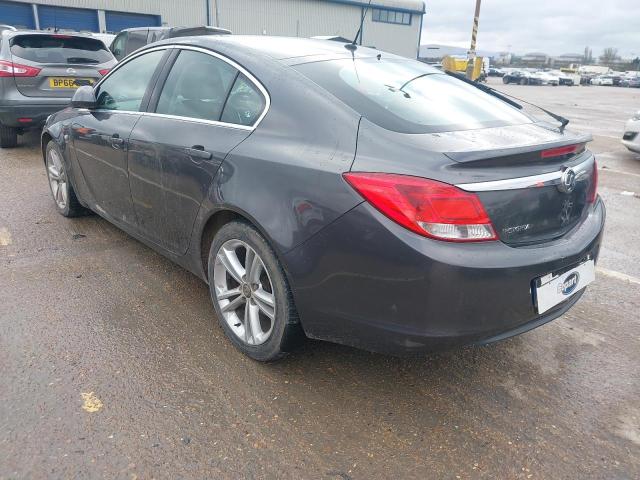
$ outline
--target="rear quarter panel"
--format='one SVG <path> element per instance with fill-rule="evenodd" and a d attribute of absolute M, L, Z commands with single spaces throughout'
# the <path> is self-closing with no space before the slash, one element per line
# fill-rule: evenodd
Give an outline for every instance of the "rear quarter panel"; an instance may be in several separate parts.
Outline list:
<path fill-rule="evenodd" d="M 254 132 L 226 156 L 208 195 L 201 208 L 193 243 L 198 242 L 208 219 L 220 209 L 228 209 L 238 212 L 252 221 L 268 239 L 277 254 L 283 254 L 306 240 L 363 200 L 343 180 L 342 173 L 348 172 L 355 157 L 359 117 L 329 94 L 294 70 L 275 62 L 266 62 L 254 67 L 250 59 L 236 59 L 261 81 L 270 94 L 271 104 L 269 111 Z M 192 250 L 199 251 L 199 245 L 192 244 Z"/>

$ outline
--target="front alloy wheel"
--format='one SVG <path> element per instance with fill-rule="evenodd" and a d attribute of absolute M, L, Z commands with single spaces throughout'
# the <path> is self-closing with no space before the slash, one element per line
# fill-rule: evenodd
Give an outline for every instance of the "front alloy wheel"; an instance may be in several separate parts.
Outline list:
<path fill-rule="evenodd" d="M 52 194 L 57 205 L 62 212 L 66 209 L 69 197 L 69 192 L 66 172 L 64 166 L 57 150 L 53 148 L 48 150 L 46 159 L 47 173 Z"/>
<path fill-rule="evenodd" d="M 91 212 L 83 207 L 80 203 L 71 184 L 61 151 L 55 142 L 52 140 L 46 145 L 45 162 L 47 176 L 51 191 L 53 197 L 58 211 L 65 217 L 75 217 L 89 214 Z"/>
<path fill-rule="evenodd" d="M 214 271 L 214 280 L 215 292 L 224 320 L 239 340 L 248 345 L 260 345 L 267 341 L 273 330 L 276 308 L 274 290 L 269 275 L 261 258 L 251 247 L 241 240 L 234 239 L 226 242 L 221 246 L 215 258 Z"/>

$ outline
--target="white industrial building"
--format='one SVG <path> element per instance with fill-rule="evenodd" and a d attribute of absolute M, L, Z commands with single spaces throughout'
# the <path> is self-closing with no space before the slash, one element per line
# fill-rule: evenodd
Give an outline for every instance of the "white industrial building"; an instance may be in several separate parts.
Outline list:
<path fill-rule="evenodd" d="M 369 0 L 0 0 L 0 23 L 29 28 L 70 30 L 114 33 L 128 27 L 165 25 L 176 26 L 211 25 L 229 29 L 236 34 L 251 34 L 308 37 L 315 36 L 340 36 L 353 39 Z M 359 43 L 408 57 L 417 58 L 422 24 L 425 8 L 423 0 L 373 0 L 367 13 Z"/>

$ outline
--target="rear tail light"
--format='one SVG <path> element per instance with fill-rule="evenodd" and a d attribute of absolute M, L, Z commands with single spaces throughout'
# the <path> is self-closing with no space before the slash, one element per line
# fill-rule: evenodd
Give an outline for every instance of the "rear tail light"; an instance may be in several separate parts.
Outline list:
<path fill-rule="evenodd" d="M 573 145 L 570 145 L 549 149 L 541 151 L 541 158 L 545 159 L 550 158 L 561 157 L 574 154 L 579 153 L 584 150 L 585 144 L 577 144 Z"/>
<path fill-rule="evenodd" d="M 103 69 L 99 70 L 99 72 L 101 76 L 105 76 L 108 72 L 109 74 L 110 69 Z"/>
<path fill-rule="evenodd" d="M 9 61 L 4 61 L 0 60 L 0 77 L 36 77 L 42 69 L 34 67 L 17 64 Z"/>
<path fill-rule="evenodd" d="M 448 184 L 418 177 L 379 173 L 345 173 L 344 179 L 371 204 L 392 220 L 412 231 L 423 236 L 445 241 L 464 242 L 498 240 L 494 229 L 477 194 L 467 192 Z"/>
<path fill-rule="evenodd" d="M 598 174 L 597 164 L 594 159 L 593 172 L 592 177 L 587 196 L 588 203 L 595 203 L 597 196 Z"/>

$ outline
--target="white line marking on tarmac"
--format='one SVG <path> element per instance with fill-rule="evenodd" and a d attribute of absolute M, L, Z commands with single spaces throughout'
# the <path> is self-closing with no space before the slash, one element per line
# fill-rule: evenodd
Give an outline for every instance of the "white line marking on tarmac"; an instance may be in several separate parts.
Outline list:
<path fill-rule="evenodd" d="M 628 172 L 623 171 L 609 168 L 608 167 L 606 168 L 600 168 L 598 169 L 601 173 L 602 171 L 607 172 L 611 172 L 613 173 L 626 175 L 636 177 L 640 177 L 640 174 Z"/>
<path fill-rule="evenodd" d="M 597 272 L 603 275 L 621 280 L 626 281 L 633 284 L 640 285 L 640 279 L 620 272 L 615 271 L 600 267 L 597 267 Z"/>
<path fill-rule="evenodd" d="M 3 227 L 1 228 L 0 229 L 0 246 L 6 246 L 11 245 L 12 242 L 11 235 L 7 228 Z"/>

